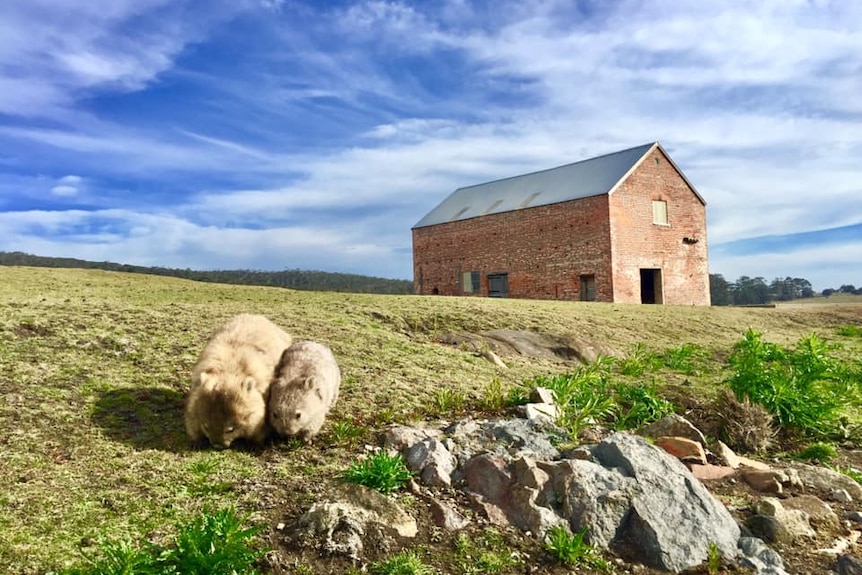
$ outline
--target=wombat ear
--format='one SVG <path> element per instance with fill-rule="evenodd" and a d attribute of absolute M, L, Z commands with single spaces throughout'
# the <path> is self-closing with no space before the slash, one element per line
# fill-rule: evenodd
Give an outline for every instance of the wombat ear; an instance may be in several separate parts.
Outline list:
<path fill-rule="evenodd" d="M 313 377 L 307 377 L 303 382 L 303 386 L 306 390 L 310 390 L 314 388 L 315 386 L 315 381 Z"/>
<path fill-rule="evenodd" d="M 323 397 L 322 389 L 319 385 L 318 387 L 316 387 L 314 391 L 320 400 L 323 401 L 324 398 Z"/>
<path fill-rule="evenodd" d="M 211 388 L 215 387 L 218 381 L 218 377 L 221 373 L 219 369 L 214 368 L 210 368 L 200 373 L 200 382 L 202 386 L 207 388 Z"/>
<path fill-rule="evenodd" d="M 276 367 L 277 372 L 281 370 L 288 362 L 288 354 L 289 348 L 285 348 L 282 353 L 278 363 Z"/>

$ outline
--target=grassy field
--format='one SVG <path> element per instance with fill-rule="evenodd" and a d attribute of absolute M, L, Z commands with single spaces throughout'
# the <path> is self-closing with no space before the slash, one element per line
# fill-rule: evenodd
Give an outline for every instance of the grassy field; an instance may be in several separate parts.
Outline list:
<path fill-rule="evenodd" d="M 640 343 L 650 350 L 663 350 L 685 343 L 699 344 L 721 358 L 749 327 L 762 331 L 768 340 L 785 346 L 812 332 L 843 345 L 843 354 L 859 356 L 862 338 L 837 336 L 839 326 L 862 326 L 862 302 L 768 308 L 702 308 L 464 298 L 338 294 L 198 283 L 170 278 L 86 270 L 5 267 L 0 275 L 0 442 L 0 572 L 39 573 L 79 561 L 78 549 L 102 537 L 164 539 L 172 524 L 211 506 L 234 504 L 251 514 L 252 522 L 272 522 L 285 497 L 307 502 L 302 483 L 335 477 L 363 447 L 332 432 L 333 428 L 372 432 L 392 421 L 410 421 L 424 416 L 446 388 L 478 403 L 489 384 L 498 380 L 505 389 L 534 376 L 566 371 L 571 365 L 525 357 L 504 357 L 510 368 L 501 369 L 466 349 L 437 343 L 445 333 L 508 328 L 593 340 L 627 353 Z M 314 339 L 331 345 L 345 376 L 339 402 L 325 428 L 321 443 L 299 458 L 291 445 L 276 444 L 261 450 L 190 450 L 183 432 L 182 411 L 191 367 L 212 329 L 240 311 L 264 314 L 300 339 Z M 706 388 L 722 378 L 715 370 L 693 382 Z M 291 493 L 273 498 L 273 486 L 291 484 Z"/>

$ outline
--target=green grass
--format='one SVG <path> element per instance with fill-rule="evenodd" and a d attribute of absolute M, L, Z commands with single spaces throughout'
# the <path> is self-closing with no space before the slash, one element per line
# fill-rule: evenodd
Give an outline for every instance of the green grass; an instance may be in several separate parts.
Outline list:
<path fill-rule="evenodd" d="M 416 551 L 404 551 L 388 559 L 370 563 L 368 571 L 373 575 L 433 575 L 435 572 L 432 568 L 425 564 Z"/>
<path fill-rule="evenodd" d="M 76 563 L 81 540 L 168 541 L 175 524 L 190 521 L 204 509 L 231 506 L 270 526 L 285 520 L 261 493 L 294 507 L 314 500 L 316 486 L 337 483 L 343 470 L 359 456 L 362 442 L 390 421 L 414 422 L 424 414 L 441 388 L 468 399 L 466 410 L 487 405 L 501 411 L 524 400 L 524 382 L 540 375 L 569 373 L 574 365 L 512 353 L 502 358 L 510 368 L 503 370 L 457 346 L 441 344 L 437 338 L 450 331 L 474 334 L 496 329 L 535 331 L 558 336 L 577 335 L 623 352 L 648 343 L 651 355 L 687 343 L 724 355 L 751 325 L 777 345 L 789 348 L 810 332 L 835 334 L 841 326 L 859 325 L 859 304 L 794 306 L 756 309 L 586 304 L 566 302 L 301 292 L 286 289 L 201 283 L 171 278 L 87 270 L 4 267 L 0 279 L 0 448 L 0 572 L 14 574 L 62 570 Z M 283 442 L 262 449 L 196 450 L 188 445 L 181 418 L 192 366 L 211 331 L 234 314 L 244 312 L 265 314 L 297 338 L 319 340 L 332 347 L 343 373 L 343 391 L 316 445 L 289 450 Z M 692 393 L 708 394 L 717 383 L 714 366 L 690 376 Z M 829 352 L 844 362 L 862 356 L 862 337 L 843 337 L 843 348 Z M 680 375 L 664 367 L 645 370 L 660 392 L 665 381 Z M 850 427 L 860 424 L 859 411 L 848 413 Z"/>
<path fill-rule="evenodd" d="M 342 477 L 345 481 L 365 486 L 385 494 L 389 494 L 402 487 L 411 478 L 411 474 L 407 468 L 403 458 L 400 454 L 390 455 L 384 451 L 380 451 L 371 456 L 351 464 L 344 472 Z"/>
<path fill-rule="evenodd" d="M 468 535 L 462 533 L 455 539 L 455 553 L 458 572 L 462 575 L 497 574 L 502 573 L 521 567 L 523 562 L 506 541 L 500 531 L 495 528 L 486 528 L 481 533 Z"/>

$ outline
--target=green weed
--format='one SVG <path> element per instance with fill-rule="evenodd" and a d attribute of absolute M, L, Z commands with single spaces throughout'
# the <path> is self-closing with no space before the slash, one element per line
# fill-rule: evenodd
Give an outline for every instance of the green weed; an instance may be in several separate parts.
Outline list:
<path fill-rule="evenodd" d="M 443 415 L 452 414 L 456 414 L 464 411 L 467 401 L 466 394 L 460 391 L 456 391 L 449 388 L 440 388 L 435 391 L 433 402 L 433 413 Z"/>
<path fill-rule="evenodd" d="M 258 573 L 252 565 L 267 551 L 254 547 L 254 540 L 262 527 L 243 527 L 246 518 L 238 516 L 233 509 L 225 509 L 214 512 L 205 511 L 188 523 L 177 525 L 177 534 L 172 545 L 163 548 L 144 541 L 139 546 L 127 541 L 103 541 L 95 554 L 90 555 L 82 552 L 88 565 L 61 571 L 63 575 L 251 575 Z"/>
<path fill-rule="evenodd" d="M 632 352 L 625 358 L 617 361 L 619 370 L 622 375 L 633 377 L 639 377 L 646 373 L 654 372 L 659 368 L 661 364 L 657 355 L 648 351 L 643 343 L 638 342 L 634 347 Z"/>
<path fill-rule="evenodd" d="M 595 363 L 580 367 L 571 373 L 549 377 L 541 376 L 534 378 L 533 384 L 552 389 L 560 414 L 557 423 L 569 432 L 574 440 L 582 429 L 604 422 L 613 415 L 616 405 L 611 386 L 610 371 L 613 361 L 608 358 L 599 358 Z"/>
<path fill-rule="evenodd" d="M 368 429 L 358 426 L 349 420 L 339 420 L 332 423 L 329 432 L 329 436 L 332 442 L 337 445 L 343 445 L 366 435 Z"/>
<path fill-rule="evenodd" d="M 618 415 L 615 422 L 615 428 L 620 430 L 637 429 L 645 424 L 658 420 L 674 411 L 674 404 L 660 397 L 655 386 L 651 386 L 623 383 L 616 383 L 614 390 L 615 396 L 618 407 Z"/>
<path fill-rule="evenodd" d="M 814 333 L 803 337 L 793 349 L 785 350 L 777 345 L 764 341 L 760 333 L 749 329 L 734 347 L 728 363 L 732 373 L 727 382 L 739 399 L 747 397 L 753 402 L 764 406 L 776 419 L 781 426 L 793 428 L 810 437 L 827 437 L 837 433 L 841 425 L 841 410 L 849 403 L 858 402 L 861 387 L 846 367 L 830 356 L 827 344 Z"/>
<path fill-rule="evenodd" d="M 401 487 L 411 478 L 411 474 L 406 467 L 403 457 L 399 454 L 393 456 L 381 451 L 368 458 L 352 464 L 343 474 L 343 480 L 365 486 L 383 493 L 388 494 Z"/>
<path fill-rule="evenodd" d="M 846 326 L 841 326 L 836 329 L 836 333 L 841 336 L 848 337 L 858 337 L 862 338 L 862 326 L 856 325 L 844 325 Z"/>
<path fill-rule="evenodd" d="M 715 542 L 711 542 L 708 547 L 707 563 L 707 567 L 709 575 L 717 575 L 722 567 L 723 559 L 719 547 Z"/>
<path fill-rule="evenodd" d="M 851 466 L 844 467 L 840 466 L 831 465 L 827 463 L 826 465 L 835 471 L 847 476 L 854 480 L 854 481 L 862 485 L 862 471 L 856 469 Z"/>
<path fill-rule="evenodd" d="M 796 458 L 805 461 L 814 461 L 822 463 L 825 463 L 829 461 L 837 455 L 837 450 L 833 445 L 821 442 L 817 442 L 810 445 L 800 451 L 796 454 Z"/>
<path fill-rule="evenodd" d="M 389 559 L 371 563 L 369 566 L 369 572 L 373 575 L 434 575 L 434 570 L 423 562 L 416 551 L 403 551 Z"/>
<path fill-rule="evenodd" d="M 491 380 L 485 387 L 479 402 L 480 407 L 484 410 L 494 412 L 503 410 L 506 406 L 506 392 L 504 391 L 502 383 L 499 377 L 495 376 Z"/>
<path fill-rule="evenodd" d="M 699 345 L 686 343 L 666 350 L 658 355 L 658 361 L 665 367 L 674 371 L 688 375 L 694 375 L 699 373 L 703 368 L 708 358 L 705 349 Z"/>
<path fill-rule="evenodd" d="M 493 528 L 488 528 L 476 536 L 459 535 L 455 542 L 456 557 L 459 572 L 464 575 L 489 574 L 500 573 L 519 566 L 524 562 L 516 556 L 499 531 Z"/>
<path fill-rule="evenodd" d="M 587 530 L 587 527 L 576 533 L 570 533 L 566 527 L 560 526 L 555 526 L 548 531 L 545 549 L 560 562 L 570 567 L 585 566 L 606 573 L 612 571 L 612 565 L 597 553 L 595 549 L 584 541 Z"/>

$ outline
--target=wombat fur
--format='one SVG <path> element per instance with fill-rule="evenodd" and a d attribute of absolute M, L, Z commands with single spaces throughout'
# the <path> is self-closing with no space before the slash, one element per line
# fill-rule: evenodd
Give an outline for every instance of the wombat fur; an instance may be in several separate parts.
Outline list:
<path fill-rule="evenodd" d="M 200 442 L 206 437 L 215 448 L 228 448 L 235 439 L 244 438 L 260 443 L 264 441 L 269 431 L 266 420 L 266 408 L 269 397 L 269 390 L 276 367 L 285 349 L 292 345 L 292 337 L 262 315 L 239 314 L 215 331 L 201 353 L 192 371 L 192 383 L 185 409 L 185 425 L 188 436 L 194 442 Z"/>
<path fill-rule="evenodd" d="M 320 431 L 326 416 L 338 398 L 341 376 L 335 357 L 326 345 L 310 341 L 299 341 L 284 351 L 275 373 L 269 404 L 269 423 L 281 436 L 298 436 L 308 443 Z"/>

